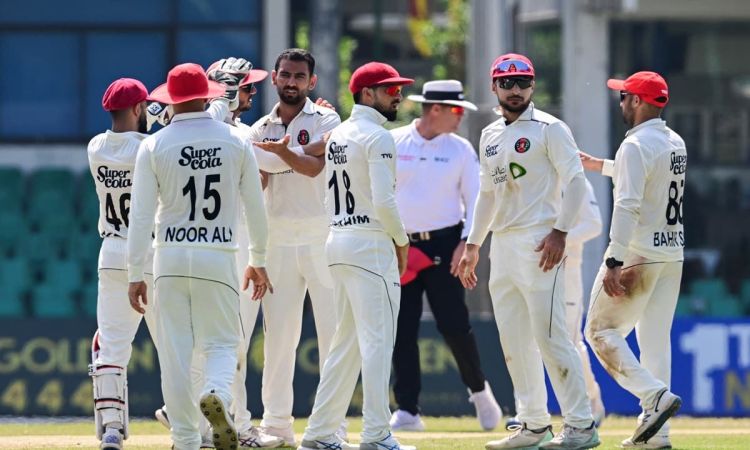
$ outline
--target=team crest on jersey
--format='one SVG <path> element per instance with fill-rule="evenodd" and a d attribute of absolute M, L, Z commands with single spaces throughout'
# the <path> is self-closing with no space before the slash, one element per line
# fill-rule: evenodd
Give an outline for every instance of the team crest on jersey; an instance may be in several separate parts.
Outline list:
<path fill-rule="evenodd" d="M 515 143 L 514 147 L 516 152 L 519 153 L 524 153 L 528 151 L 530 147 L 530 140 L 527 138 L 523 137 L 523 138 L 518 139 Z"/>
<path fill-rule="evenodd" d="M 304 145 L 308 144 L 310 140 L 310 136 L 308 131 L 303 129 L 298 133 L 297 140 L 300 145 Z"/>

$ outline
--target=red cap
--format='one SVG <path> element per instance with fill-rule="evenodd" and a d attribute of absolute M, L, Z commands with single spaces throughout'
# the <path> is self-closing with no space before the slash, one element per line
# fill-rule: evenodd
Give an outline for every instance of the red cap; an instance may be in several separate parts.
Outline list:
<path fill-rule="evenodd" d="M 611 89 L 625 92 L 637 95 L 642 98 L 645 102 L 658 107 L 664 107 L 667 103 L 669 98 L 667 82 L 658 73 L 647 71 L 641 71 L 633 74 L 625 80 L 611 79 L 607 80 L 607 86 Z"/>
<path fill-rule="evenodd" d="M 418 273 L 425 269 L 435 265 L 435 262 L 422 251 L 415 247 L 410 247 L 408 251 L 407 260 L 407 269 L 400 279 L 401 284 L 404 285 L 412 281 L 417 277 Z"/>
<path fill-rule="evenodd" d="M 241 81 L 239 84 L 240 87 L 245 86 L 249 84 L 258 82 L 264 80 L 268 76 L 268 72 L 264 70 L 258 69 L 252 69 Z"/>
<path fill-rule="evenodd" d="M 192 63 L 185 63 L 176 66 L 168 72 L 167 82 L 157 87 L 149 96 L 149 100 L 156 101 L 167 104 L 174 104 L 181 103 L 197 99 L 209 99 L 218 97 L 224 94 L 225 90 L 224 86 L 219 83 L 208 80 L 206 74 L 200 65 Z"/>
<path fill-rule="evenodd" d="M 507 53 L 496 58 L 491 67 L 491 78 L 493 79 L 501 77 L 514 76 L 535 76 L 534 67 L 530 60 L 524 55 L 512 53 Z"/>
<path fill-rule="evenodd" d="M 129 78 L 120 78 L 111 83 L 105 92 L 102 98 L 102 105 L 105 111 L 109 111 L 126 109 L 131 107 L 146 100 L 148 96 L 148 92 L 143 83 L 135 79 Z"/>
<path fill-rule="evenodd" d="M 414 83 L 413 79 L 401 77 L 395 68 L 387 64 L 379 62 L 371 62 L 361 66 L 354 71 L 349 83 L 349 89 L 352 94 L 360 92 L 363 88 L 373 86 L 390 84 L 391 85 L 406 85 Z"/>

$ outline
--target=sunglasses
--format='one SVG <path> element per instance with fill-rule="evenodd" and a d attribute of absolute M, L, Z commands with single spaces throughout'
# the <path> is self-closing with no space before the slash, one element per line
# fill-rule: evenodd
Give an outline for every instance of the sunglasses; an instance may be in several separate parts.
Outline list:
<path fill-rule="evenodd" d="M 402 86 L 400 85 L 377 85 L 375 86 L 370 86 L 369 88 L 374 90 L 378 88 L 384 88 L 384 92 L 388 95 L 394 97 L 399 96 L 402 92 Z"/>
<path fill-rule="evenodd" d="M 493 70 L 493 76 L 498 76 L 510 73 L 523 72 L 532 72 L 533 70 L 531 66 L 525 62 L 517 59 L 509 59 L 496 64 Z"/>
<path fill-rule="evenodd" d="M 246 93 L 251 93 L 255 91 L 255 83 L 251 83 L 240 87 L 241 90 Z"/>
<path fill-rule="evenodd" d="M 503 89 L 508 90 L 512 89 L 514 85 L 518 85 L 520 89 L 526 89 L 530 87 L 534 79 L 530 77 L 502 77 L 500 78 L 496 78 L 494 82 L 497 87 Z"/>
<path fill-rule="evenodd" d="M 455 115 L 460 116 L 464 115 L 465 110 L 463 107 L 459 106 L 450 106 L 449 110 L 450 110 L 451 113 Z"/>
<path fill-rule="evenodd" d="M 629 95 L 631 95 L 631 93 L 624 91 L 620 91 L 620 100 L 621 102 L 625 100 L 625 98 Z"/>

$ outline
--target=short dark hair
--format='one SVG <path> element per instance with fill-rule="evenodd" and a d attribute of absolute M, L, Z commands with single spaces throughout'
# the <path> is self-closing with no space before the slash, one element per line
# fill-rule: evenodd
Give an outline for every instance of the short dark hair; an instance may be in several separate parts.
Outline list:
<path fill-rule="evenodd" d="M 315 60 L 308 50 L 297 48 L 291 48 L 286 50 L 285 50 L 278 56 L 276 61 L 274 70 L 278 71 L 281 61 L 285 59 L 292 61 L 302 61 L 307 63 L 309 70 L 310 77 L 314 74 L 315 64 Z"/>
<path fill-rule="evenodd" d="M 354 93 L 353 94 L 353 99 L 355 104 L 362 104 L 360 103 L 361 97 L 361 91 Z"/>

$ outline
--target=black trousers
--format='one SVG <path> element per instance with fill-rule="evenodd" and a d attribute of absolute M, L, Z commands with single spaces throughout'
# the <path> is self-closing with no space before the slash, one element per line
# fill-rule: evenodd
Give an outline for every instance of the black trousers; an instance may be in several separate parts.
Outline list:
<path fill-rule="evenodd" d="M 461 228 L 457 226 L 454 233 L 425 241 L 413 242 L 411 245 L 420 249 L 431 259 L 438 258 L 440 263 L 419 273 L 416 279 L 402 287 L 400 308 L 396 340 L 393 354 L 394 384 L 394 395 L 399 408 L 413 414 L 419 414 L 418 400 L 421 389 L 421 376 L 418 337 L 423 304 L 422 299 L 425 292 L 436 322 L 437 328 L 444 338 L 456 361 L 463 383 L 473 392 L 478 392 L 484 389 L 485 377 L 481 369 L 478 348 L 469 320 L 468 310 L 465 304 L 465 291 L 458 278 L 454 277 L 450 274 L 450 264 L 453 253 L 460 240 Z"/>

